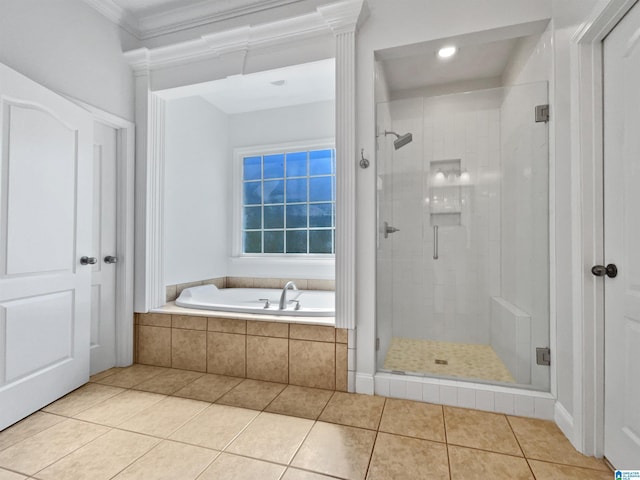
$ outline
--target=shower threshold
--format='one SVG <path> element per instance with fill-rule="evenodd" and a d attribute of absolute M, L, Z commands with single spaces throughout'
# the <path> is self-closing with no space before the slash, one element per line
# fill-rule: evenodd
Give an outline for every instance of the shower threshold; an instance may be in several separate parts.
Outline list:
<path fill-rule="evenodd" d="M 411 372 L 450 377 L 459 377 L 467 379 L 475 379 L 483 381 L 507 383 L 515 383 L 515 380 L 503 362 L 490 345 L 457 343 L 393 337 L 386 355 L 383 368 L 388 371 L 397 372 Z"/>

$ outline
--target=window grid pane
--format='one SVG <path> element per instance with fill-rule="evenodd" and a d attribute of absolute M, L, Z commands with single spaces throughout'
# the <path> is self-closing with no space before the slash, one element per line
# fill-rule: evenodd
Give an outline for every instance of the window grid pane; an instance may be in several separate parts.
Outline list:
<path fill-rule="evenodd" d="M 267 155 L 250 155 L 243 158 L 243 198 L 242 207 L 243 253 L 258 253 L 335 254 L 335 149 L 318 150 L 275 153 Z M 258 208 L 261 215 L 257 216 Z"/>

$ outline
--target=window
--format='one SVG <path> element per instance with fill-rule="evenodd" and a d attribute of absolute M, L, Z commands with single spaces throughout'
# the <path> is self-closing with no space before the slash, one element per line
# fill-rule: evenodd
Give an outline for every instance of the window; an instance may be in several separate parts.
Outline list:
<path fill-rule="evenodd" d="M 320 148 L 296 149 L 254 153 L 241 155 L 242 200 L 241 204 L 242 214 L 242 254 L 334 254 L 335 210 L 335 151 L 333 147 Z"/>

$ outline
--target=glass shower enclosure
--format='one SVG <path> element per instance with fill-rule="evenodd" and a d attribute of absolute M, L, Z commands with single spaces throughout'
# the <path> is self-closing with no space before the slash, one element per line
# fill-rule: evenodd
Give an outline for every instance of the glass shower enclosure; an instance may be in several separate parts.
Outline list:
<path fill-rule="evenodd" d="M 549 191 L 548 126 L 543 115 L 548 96 L 547 82 L 542 82 L 446 95 L 400 99 L 377 104 L 377 204 L 378 226 L 377 251 L 377 362 L 379 371 L 515 386 L 548 391 L 550 373 L 543 357 L 549 342 Z M 394 145 L 394 140 L 411 132 L 413 141 Z"/>

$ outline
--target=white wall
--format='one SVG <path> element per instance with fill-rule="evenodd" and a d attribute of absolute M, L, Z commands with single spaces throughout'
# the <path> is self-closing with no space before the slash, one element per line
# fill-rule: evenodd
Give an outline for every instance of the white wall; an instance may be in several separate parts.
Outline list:
<path fill-rule="evenodd" d="M 0 61 L 37 82 L 59 93 L 73 97 L 129 120 L 134 117 L 134 88 L 132 72 L 122 54 L 121 37 L 126 37 L 129 44 L 133 41 L 127 34 L 81 0 L 1 0 L 0 5 Z"/>
<path fill-rule="evenodd" d="M 229 144 L 230 148 L 274 144 L 335 137 L 335 101 L 327 101 L 284 108 L 273 109 L 230 115 L 229 120 L 230 131 Z"/>
<path fill-rule="evenodd" d="M 552 26 L 551 22 L 545 32 L 540 35 L 533 35 L 521 38 L 518 42 L 515 52 L 511 55 L 510 60 L 503 73 L 501 81 L 503 86 L 517 85 L 534 82 L 547 81 L 551 81 L 552 71 Z"/>
<path fill-rule="evenodd" d="M 300 142 L 309 140 L 330 139 L 335 138 L 335 101 L 329 101 L 239 114 L 229 115 L 229 162 L 233 157 L 233 149 L 238 148 Z M 278 277 L 331 279 L 335 277 L 334 259 L 262 259 L 254 257 L 229 257 L 228 276 Z M 228 200 L 229 207 L 233 201 L 231 195 Z M 234 181 L 230 175 L 229 184 Z M 232 223 L 228 225 L 230 232 Z"/>
<path fill-rule="evenodd" d="M 334 279 L 334 259 L 317 260 L 232 257 L 233 200 L 235 179 L 233 173 L 234 149 L 321 139 L 332 139 L 335 134 L 335 107 L 333 101 L 324 102 L 231 115 L 227 115 L 200 97 L 192 97 L 184 99 L 167 101 L 166 110 L 165 193 L 164 280 L 165 286 L 224 276 L 280 277 Z"/>
<path fill-rule="evenodd" d="M 198 96 L 168 101 L 166 105 L 164 215 L 164 280 L 166 285 L 192 282 L 226 275 L 228 243 L 226 232 L 229 217 L 228 198 L 228 179 L 231 171 L 228 150 L 229 123 L 226 115 Z"/>

